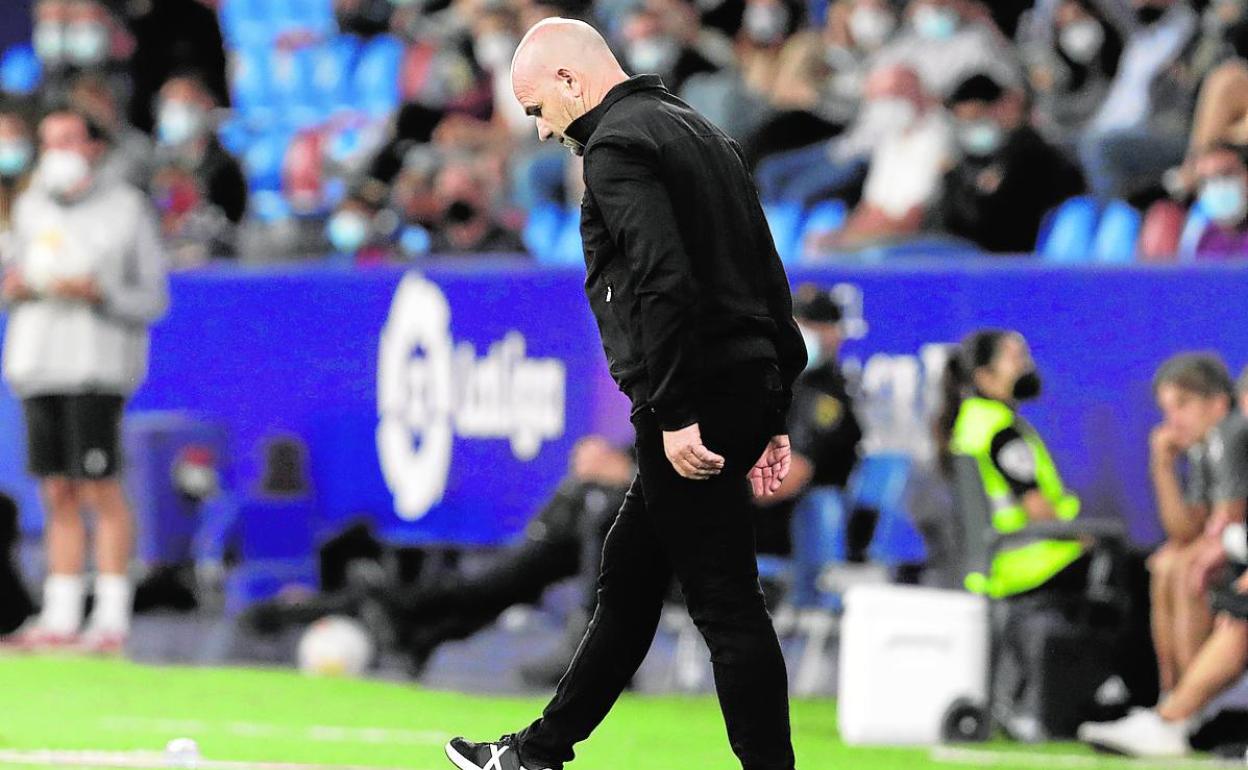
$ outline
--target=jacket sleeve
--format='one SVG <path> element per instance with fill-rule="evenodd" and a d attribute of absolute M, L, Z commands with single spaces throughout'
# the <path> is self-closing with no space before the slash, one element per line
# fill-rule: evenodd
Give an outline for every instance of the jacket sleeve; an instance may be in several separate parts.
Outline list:
<path fill-rule="evenodd" d="M 613 136 L 597 139 L 585 154 L 585 180 L 601 210 L 604 223 L 631 273 L 639 309 L 641 352 L 647 371 L 651 405 L 663 430 L 676 430 L 697 422 L 694 393 L 697 355 L 693 316 L 699 293 L 689 256 L 685 251 L 669 194 L 660 175 L 656 150 L 640 143 Z"/>
<path fill-rule="evenodd" d="M 149 209 L 144 205 L 136 220 L 136 234 L 131 254 L 126 257 L 122 274 L 105 276 L 101 279 L 102 308 L 107 314 L 124 321 L 139 324 L 151 324 L 164 315 L 168 305 L 168 292 L 163 250 L 155 220 Z"/>

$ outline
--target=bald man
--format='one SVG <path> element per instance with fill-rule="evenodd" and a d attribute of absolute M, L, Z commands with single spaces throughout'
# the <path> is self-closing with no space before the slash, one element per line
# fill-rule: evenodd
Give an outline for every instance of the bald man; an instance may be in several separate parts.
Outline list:
<path fill-rule="evenodd" d="M 581 223 L 587 268 L 586 289 L 613 376 L 632 402 L 638 470 L 604 546 L 597 609 L 577 653 L 540 720 L 491 744 L 452 739 L 446 753 L 460 770 L 556 770 L 574 758 L 573 748 L 602 721 L 645 657 L 655 634 L 667 585 L 673 575 L 679 580 L 691 615 L 708 644 L 730 743 L 745 770 L 793 770 L 785 664 L 759 589 L 750 496 L 774 494 L 790 468 L 789 440 L 784 430 L 791 385 L 806 363 L 806 351 L 793 316 L 789 286 L 738 144 L 666 90 L 653 74 L 628 78 L 598 32 L 581 22 L 550 18 L 530 28 L 515 54 L 511 73 L 515 95 L 544 140 L 554 138 L 584 158 L 585 192 Z"/>

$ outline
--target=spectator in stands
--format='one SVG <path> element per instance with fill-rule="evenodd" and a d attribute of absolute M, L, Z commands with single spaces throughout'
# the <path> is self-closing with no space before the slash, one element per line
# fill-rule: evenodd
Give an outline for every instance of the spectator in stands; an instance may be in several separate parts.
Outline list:
<path fill-rule="evenodd" d="M 135 40 L 134 53 L 129 62 L 129 70 L 133 88 L 129 105 L 129 121 L 144 131 L 154 130 L 154 116 L 150 108 L 157 100 L 160 89 L 174 75 L 184 72 L 195 72 L 216 105 L 229 105 L 226 71 L 226 52 L 215 8 L 222 3 L 203 0 L 159 0 L 155 2 L 126 3 L 131 14 L 130 25 Z"/>
<path fill-rule="evenodd" d="M 33 46 L 45 69 L 44 85 L 41 90 L 46 103 L 55 103 L 64 99 L 70 80 L 79 73 L 92 72 L 108 77 L 113 88 L 121 91 L 129 85 L 125 74 L 125 61 L 134 51 L 134 41 L 124 23 L 124 4 L 118 0 L 38 0 L 34 6 Z"/>
<path fill-rule="evenodd" d="M 467 161 L 450 161 L 439 171 L 435 184 L 437 196 L 442 205 L 437 229 L 432 234 L 431 252 L 438 255 L 497 254 L 525 253 L 525 248 L 518 234 L 500 224 L 491 212 L 489 196 L 480 171 Z"/>
<path fill-rule="evenodd" d="M 915 69 L 920 76 L 924 89 L 938 99 L 944 99 L 968 76 L 977 72 L 991 73 L 998 81 L 1011 86 L 1020 86 L 1023 80 L 1021 66 L 1014 49 L 995 26 L 983 3 L 973 0 L 911 0 L 906 11 L 907 25 L 899 37 L 884 47 L 873 61 L 873 66 L 880 67 L 901 64 Z"/>
<path fill-rule="evenodd" d="M 222 146 L 214 133 L 212 112 L 216 105 L 210 90 L 197 74 L 183 73 L 170 78 L 161 89 L 155 109 L 158 167 L 157 201 L 162 215 L 162 228 L 174 261 L 183 265 L 200 263 L 209 258 L 232 257 L 236 252 L 235 229 L 242 220 L 247 208 L 247 184 L 240 165 Z"/>
<path fill-rule="evenodd" d="M 1228 524 L 1244 521 L 1248 487 L 1248 421 L 1235 408 L 1235 388 L 1225 365 L 1211 354 L 1183 354 L 1170 359 L 1160 368 L 1154 382 L 1154 392 L 1164 420 L 1151 434 L 1150 468 L 1166 541 L 1149 560 L 1152 583 L 1152 624 L 1162 692 L 1171 692 L 1192 666 L 1211 629 L 1212 619 L 1206 590 L 1217 569 L 1225 562 L 1221 536 Z M 1180 481 L 1177 464 L 1185 454 L 1189 465 L 1185 483 Z"/>
<path fill-rule="evenodd" d="M 1183 159 L 1197 85 L 1185 64 L 1199 27 L 1199 17 L 1187 0 L 1131 0 L 1138 22 L 1128 37 L 1117 75 L 1080 143 L 1079 152 L 1093 192 L 1102 197 L 1128 197 L 1160 182 L 1163 172 Z"/>
<path fill-rule="evenodd" d="M 34 158 L 34 146 L 31 129 L 23 113 L 10 107 L 0 106 L 0 263 L 9 257 L 9 235 L 11 230 L 13 212 L 16 201 L 27 185 Z"/>
<path fill-rule="evenodd" d="M 1229 143 L 1248 146 L 1248 19 L 1242 19 L 1227 30 L 1227 43 L 1234 54 L 1211 71 L 1202 84 L 1197 101 L 1185 164 L 1167 179 L 1169 190 L 1178 198 L 1195 192 L 1196 176 L 1195 162 L 1202 153 L 1222 143 Z"/>
<path fill-rule="evenodd" d="M 326 223 L 325 235 L 335 253 L 357 264 L 374 264 L 389 259 L 394 253 L 393 235 L 397 225 L 397 216 L 387 209 L 378 207 L 362 190 L 351 191 Z"/>
<path fill-rule="evenodd" d="M 1196 257 L 1203 259 L 1228 259 L 1248 257 L 1248 146 L 1219 143 L 1202 152 L 1196 160 L 1195 169 L 1199 185 L 1198 207 L 1210 220 L 1196 245 Z"/>
<path fill-rule="evenodd" d="M 872 244 L 903 239 L 920 231 L 929 209 L 938 196 L 942 176 L 952 160 L 954 148 L 953 135 L 946 113 L 923 90 L 919 77 L 914 71 L 898 68 L 895 73 L 913 116 L 902 129 L 883 138 L 872 154 L 861 201 L 851 214 L 842 231 L 833 235 L 829 243 L 816 243 L 816 248 L 856 248 Z"/>
<path fill-rule="evenodd" d="M 69 87 L 69 100 L 71 105 L 87 114 L 110 135 L 110 151 L 103 163 L 101 173 L 111 175 L 140 189 L 148 189 L 154 169 L 153 158 L 153 144 L 150 138 L 129 123 L 125 116 L 113 82 L 98 75 L 87 73 L 74 78 Z"/>
<path fill-rule="evenodd" d="M 1060 0 L 1053 11 L 1051 28 L 1043 43 L 1036 41 L 1028 79 L 1034 91 L 1038 128 L 1052 140 L 1072 145 L 1102 103 L 1119 66 L 1124 43 L 1122 35 L 1094 0 Z"/>
<path fill-rule="evenodd" d="M 719 68 L 694 46 L 681 39 L 673 29 L 665 28 L 663 16 L 656 10 L 643 5 L 635 9 L 624 18 L 620 34 L 624 55 L 624 61 L 632 74 L 656 74 L 661 76 L 669 90 L 677 93 L 690 76 L 705 72 L 715 72 Z"/>
<path fill-rule="evenodd" d="M 933 228 L 969 240 L 989 252 L 1022 253 L 1032 251 L 1043 215 L 1063 201 L 1085 189 L 1080 171 L 1026 122 L 1026 98 L 1020 90 L 1002 88 L 990 75 L 977 74 L 963 82 L 946 102 L 954 120 L 960 159 L 944 176 L 943 193 L 933 211 Z"/>
<path fill-rule="evenodd" d="M 39 127 L 41 153 L 34 184 L 19 199 L 14 216 L 16 258 L 4 273 L 1 297 L 10 310 L 3 350 L 3 373 L 9 387 L 22 399 L 27 428 L 29 469 L 39 480 L 48 515 L 45 531 L 49 568 L 41 614 L 20 630 L 15 641 L 25 646 L 78 644 L 84 609 L 86 532 L 82 507 L 95 511 L 96 580 L 94 610 L 81 641 L 86 648 L 100 652 L 119 651 L 127 636 L 132 605 L 128 573 L 134 520 L 121 485 L 119 448 L 123 405 L 146 375 L 147 327 L 163 313 L 168 299 L 158 229 L 144 193 L 114 178 L 97 174 L 107 150 L 107 134 L 82 113 L 58 108 L 45 117 Z"/>
<path fill-rule="evenodd" d="M 865 101 L 853 125 L 842 135 L 827 141 L 764 158 L 757 168 L 756 179 L 763 202 L 795 202 L 806 205 L 830 198 L 856 198 L 867 171 L 872 153 L 885 139 L 910 127 L 919 111 L 914 101 L 920 93 L 917 77 L 913 70 L 903 67 L 885 67 L 872 73 L 865 84 Z"/>
<path fill-rule="evenodd" d="M 831 293 L 812 284 L 802 284 L 794 293 L 794 314 L 808 351 L 808 367 L 795 381 L 788 425 L 792 449 L 792 464 L 790 472 L 774 495 L 755 500 L 760 512 L 757 526 L 758 548 L 761 553 L 789 554 L 791 548 L 789 529 L 793 505 L 811 486 L 844 488 L 858 460 L 858 448 L 864 434 L 855 412 L 854 400 L 838 359 L 844 336 L 842 325 L 843 311 Z"/>

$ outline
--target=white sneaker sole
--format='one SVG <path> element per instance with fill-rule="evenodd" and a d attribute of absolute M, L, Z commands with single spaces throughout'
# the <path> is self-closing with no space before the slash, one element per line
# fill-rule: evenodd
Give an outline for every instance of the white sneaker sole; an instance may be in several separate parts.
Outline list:
<path fill-rule="evenodd" d="M 448 759 L 460 770 L 482 770 L 479 766 L 462 756 L 458 751 L 453 748 L 452 744 L 448 742 L 445 747 L 445 752 Z"/>

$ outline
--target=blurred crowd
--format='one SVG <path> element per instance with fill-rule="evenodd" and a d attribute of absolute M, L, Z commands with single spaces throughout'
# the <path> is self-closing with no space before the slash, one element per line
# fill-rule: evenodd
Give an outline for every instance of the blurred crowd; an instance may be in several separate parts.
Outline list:
<path fill-rule="evenodd" d="M 560 226 L 575 218 L 581 192 L 579 161 L 557 146 L 544 146 L 511 94 L 509 61 L 525 28 L 555 14 L 586 19 L 605 33 L 629 72 L 658 73 L 671 89 L 737 138 L 747 151 L 783 257 L 811 261 L 880 245 L 1028 254 L 1061 227 L 1062 206 L 1075 200 L 1099 217 L 1113 205 L 1128 212 L 1123 247 L 1134 260 L 1248 256 L 1248 0 L 622 0 L 331 0 L 317 0 L 323 14 L 290 11 L 301 3 L 245 0 L 37 0 L 31 47 L 8 51 L 0 65 L 0 230 L 16 194 L 37 175 L 37 119 L 50 105 L 72 104 L 100 126 L 110 145 L 104 168 L 151 193 L 177 267 L 232 256 L 266 260 L 332 253 L 351 263 L 418 259 L 428 254 L 530 253 L 547 262 L 560 247 Z M 305 101 L 286 99 L 305 55 L 313 56 Z M 334 90 L 369 94 L 340 104 L 303 109 Z M 576 261 L 576 234 L 553 260 Z"/>

